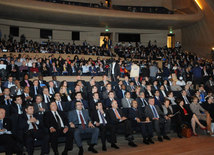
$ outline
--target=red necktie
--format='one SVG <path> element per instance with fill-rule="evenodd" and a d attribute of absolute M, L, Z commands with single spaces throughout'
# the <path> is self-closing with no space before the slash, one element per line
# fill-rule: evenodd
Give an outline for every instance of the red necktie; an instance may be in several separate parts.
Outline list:
<path fill-rule="evenodd" d="M 83 128 L 84 129 L 85 129 L 85 125 L 84 120 L 81 113 L 79 111 L 80 121 L 81 119 L 81 124 Z"/>

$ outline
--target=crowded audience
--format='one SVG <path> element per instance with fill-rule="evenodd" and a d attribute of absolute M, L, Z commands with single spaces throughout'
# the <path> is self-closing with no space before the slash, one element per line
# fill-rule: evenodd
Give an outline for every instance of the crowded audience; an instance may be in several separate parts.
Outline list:
<path fill-rule="evenodd" d="M 173 140 L 172 132 L 176 133 L 177 137 L 183 138 L 182 131 L 184 125 L 188 126 L 192 130 L 193 136 L 198 136 L 202 131 L 208 135 L 213 136 L 211 124 L 213 122 L 214 104 L 213 96 L 214 84 L 213 78 L 214 74 L 214 63 L 200 58 L 192 54 L 183 52 L 180 48 L 170 49 L 164 48 L 160 48 L 155 45 L 145 47 L 141 46 L 137 47 L 118 45 L 115 48 L 119 56 L 131 59 L 108 59 L 97 57 L 96 60 L 80 58 L 76 55 L 73 59 L 69 55 L 65 60 L 61 56 L 57 57 L 53 54 L 47 57 L 30 56 L 30 52 L 37 53 L 41 52 L 41 48 L 49 53 L 64 53 L 79 54 L 85 51 L 91 53 L 101 51 L 99 48 L 89 49 L 87 46 L 83 48 L 60 44 L 55 45 L 47 44 L 44 48 L 35 42 L 29 42 L 25 44 L 7 41 L 1 41 L 0 45 L 1 53 L 5 48 L 9 52 L 14 52 L 21 53 L 17 56 L 3 56 L 0 61 L 1 70 L 0 93 L 0 138 L 5 140 L 0 141 L 7 155 L 14 153 L 21 154 L 25 151 L 30 155 L 34 153 L 35 142 L 41 146 L 41 154 L 49 154 L 50 150 L 50 145 L 55 155 L 59 155 L 58 146 L 59 138 L 64 136 L 64 149 L 62 154 L 66 155 L 76 144 L 79 150 L 78 154 L 82 155 L 85 151 L 82 141 L 86 139 L 89 141 L 87 150 L 93 153 L 97 153 L 101 150 L 97 150 L 96 147 L 100 140 L 102 145 L 102 151 L 108 151 L 107 143 L 110 143 L 110 147 L 114 149 L 119 149 L 120 141 L 116 139 L 118 135 L 124 135 L 125 139 L 129 147 L 137 147 L 134 133 L 139 132 L 142 136 L 142 143 L 148 145 L 157 143 L 153 135 L 157 135 L 157 141 L 162 142 L 166 140 Z M 66 76 L 73 76 L 77 81 L 59 81 L 59 75 Z M 90 81 L 86 81 L 82 80 L 81 76 L 90 76 Z M 47 81 L 43 79 L 47 76 L 51 76 L 53 80 Z M 102 81 L 97 81 L 95 76 L 102 76 Z M 160 59 L 161 65 L 155 62 Z M 133 59 L 134 57 L 142 58 L 137 60 Z"/>

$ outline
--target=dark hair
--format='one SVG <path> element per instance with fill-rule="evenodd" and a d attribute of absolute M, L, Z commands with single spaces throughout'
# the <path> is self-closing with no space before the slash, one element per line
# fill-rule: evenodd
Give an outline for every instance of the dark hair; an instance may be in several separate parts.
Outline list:
<path fill-rule="evenodd" d="M 33 105 L 31 104 L 26 104 L 25 107 L 25 109 L 28 109 L 28 107 L 33 107 Z"/>

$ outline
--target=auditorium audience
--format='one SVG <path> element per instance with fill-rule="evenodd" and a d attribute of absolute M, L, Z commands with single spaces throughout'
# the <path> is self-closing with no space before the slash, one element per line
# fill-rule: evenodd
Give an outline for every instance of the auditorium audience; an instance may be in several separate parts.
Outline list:
<path fill-rule="evenodd" d="M 151 45 L 147 47 L 140 45 L 136 47 L 130 44 L 129 46 L 121 44 L 114 51 L 119 51 L 126 60 L 113 58 L 107 59 L 98 57 L 97 60 L 80 58 L 76 55 L 73 59 L 69 55 L 67 58 L 57 57 L 54 55 L 55 51 L 51 48 L 42 49 L 53 55 L 47 57 L 31 56 L 31 53 L 39 53 L 41 49 L 23 48 L 15 47 L 22 43 L 15 42 L 8 47 L 6 42 L 2 40 L 2 45 L 0 49 L 9 47 L 11 52 L 17 51 L 20 55 L 16 56 L 8 56 L 4 55 L 1 59 L 1 63 L 6 65 L 6 76 L 1 76 L 0 83 L 0 110 L 5 116 L 0 118 L 0 126 L 3 121 L 3 127 L 0 127 L 0 137 L 6 137 L 4 132 L 2 135 L 5 119 L 12 125 L 7 130 L 11 132 L 17 139 L 8 138 L 14 148 L 13 152 L 22 152 L 16 148 L 16 143 L 20 143 L 26 147 L 29 154 L 33 154 L 35 138 L 42 143 L 42 154 L 49 153 L 48 141 L 51 141 L 51 146 L 55 154 L 59 154 L 57 144 L 57 138 L 62 136 L 66 137 L 63 154 L 67 154 L 73 148 L 72 143 L 73 135 L 79 149 L 79 154 L 83 154 L 83 149 L 82 140 L 89 137 L 84 135 L 89 133 L 90 145 L 88 150 L 94 153 L 99 152 L 93 147 L 97 144 L 99 133 L 101 138 L 103 152 L 107 150 L 107 141 L 111 143 L 111 147 L 118 149 L 117 134 L 125 133 L 124 134 L 129 146 L 135 147 L 137 146 L 134 142 L 133 131 L 139 128 L 143 138 L 142 142 L 146 144 L 154 143 L 152 139 L 153 135 L 151 128 L 154 128 L 160 142 L 164 139 L 170 140 L 167 133 L 175 129 L 177 136 L 181 138 L 182 125 L 187 124 L 192 129 L 193 135 L 197 136 L 196 128 L 199 126 L 198 130 L 206 130 L 208 134 L 213 135 L 211 128 L 211 122 L 213 118 L 213 92 L 214 84 L 213 77 L 214 63 L 197 57 L 178 48 L 172 49 L 162 48 Z M 58 53 L 88 54 L 104 55 L 101 48 L 93 48 L 90 46 L 85 47 L 62 44 L 63 50 Z M 68 76 L 75 75 L 77 79 L 73 82 L 56 80 L 58 75 Z M 82 80 L 82 75 L 91 76 L 89 82 Z M 94 76 L 102 76 L 102 80 L 98 82 Z M 46 76 L 52 76 L 51 80 L 45 81 Z M 25 47 L 34 44 L 30 40 Z M 124 73 L 124 78 L 121 79 L 121 68 Z M 11 153 L 6 145 L 5 147 L 6 152 Z M 142 58 L 143 60 L 135 60 L 132 58 Z M 131 54 L 131 50 L 137 50 Z M 131 59 L 127 58 L 128 53 Z M 50 47 L 50 42 L 46 44 Z M 61 45 L 56 43 L 57 47 Z"/>

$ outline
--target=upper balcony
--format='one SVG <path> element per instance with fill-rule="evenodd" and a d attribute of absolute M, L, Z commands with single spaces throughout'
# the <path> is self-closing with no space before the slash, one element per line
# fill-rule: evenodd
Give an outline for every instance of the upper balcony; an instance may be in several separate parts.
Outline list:
<path fill-rule="evenodd" d="M 42 1 L 34 0 L 24 0 L 20 1 L 14 0 L 0 0 L 0 18 L 4 19 L 8 19 L 41 23 L 45 23 L 65 25 L 81 26 L 94 27 L 99 27 L 122 28 L 145 29 L 167 29 L 170 27 L 177 28 L 181 28 L 185 26 L 198 21 L 202 19 L 203 15 L 202 11 L 196 5 L 192 0 L 112 0 L 111 8 L 105 7 L 105 0 L 63 0 L 63 3 L 50 3 Z M 155 12 L 155 8 L 165 8 L 167 12 L 163 13 Z M 88 5 L 78 5 L 76 4 L 91 4 L 86 7 Z M 102 7 L 98 6 L 103 3 Z M 97 6 L 94 4 L 100 4 Z"/>

